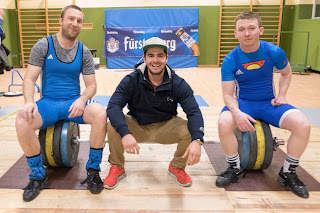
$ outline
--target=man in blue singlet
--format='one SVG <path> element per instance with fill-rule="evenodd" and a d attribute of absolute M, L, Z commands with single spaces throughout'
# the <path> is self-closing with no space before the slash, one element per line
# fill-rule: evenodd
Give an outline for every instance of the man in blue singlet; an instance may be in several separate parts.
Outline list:
<path fill-rule="evenodd" d="M 223 109 L 220 115 L 218 124 L 219 136 L 230 167 L 218 176 L 215 184 L 219 187 L 227 187 L 233 183 L 238 182 L 243 178 L 244 174 L 243 170 L 240 165 L 240 160 L 238 152 L 238 143 L 233 132 L 237 127 L 242 131 L 256 131 L 251 122 L 255 123 L 256 119 L 260 119 L 274 126 L 288 130 L 291 132 L 287 147 L 287 155 L 284 164 L 279 173 L 279 181 L 284 186 L 288 185 L 291 191 L 297 195 L 304 198 L 308 198 L 309 194 L 307 188 L 300 180 L 297 176 L 296 171 L 300 158 L 306 148 L 310 134 L 310 126 L 309 122 L 304 115 L 293 106 L 288 104 L 286 100 L 286 95 L 291 79 L 292 71 L 285 52 L 277 46 L 267 42 L 259 40 L 259 36 L 263 34 L 264 29 L 262 26 L 261 19 L 256 13 L 250 12 L 244 12 L 235 18 L 235 37 L 239 40 L 240 45 L 233 49 L 225 58 L 221 68 L 223 97 L 226 105 Z M 280 71 L 279 90 L 278 95 L 275 94 L 273 82 L 273 69 L 274 65 Z"/>
<path fill-rule="evenodd" d="M 99 175 L 105 137 L 106 135 L 106 109 L 101 105 L 91 100 L 96 92 L 97 86 L 95 77 L 93 59 L 89 49 L 76 39 L 82 27 L 84 16 L 83 11 L 77 6 L 71 5 L 62 9 L 61 16 L 59 20 L 60 25 L 60 29 L 58 33 L 39 40 L 32 49 L 29 61 L 27 72 L 24 79 L 23 88 L 25 103 L 19 112 L 16 119 L 16 129 L 19 142 L 27 158 L 27 163 L 31 170 L 29 177 L 30 181 L 24 190 L 23 197 L 24 201 L 30 201 L 37 197 L 42 189 L 47 187 L 47 178 L 46 171 L 43 165 L 39 141 L 35 132 L 38 129 L 44 129 L 55 124 L 58 120 L 68 120 L 76 123 L 85 124 L 91 124 L 91 131 L 89 143 L 90 147 L 89 159 L 86 165 L 87 177 L 85 181 L 90 192 L 94 194 L 100 193 L 103 188 L 103 184 Z M 36 81 L 40 74 L 42 75 L 42 98 L 34 103 L 34 86 Z M 79 79 L 81 72 L 86 88 L 81 95 Z"/>

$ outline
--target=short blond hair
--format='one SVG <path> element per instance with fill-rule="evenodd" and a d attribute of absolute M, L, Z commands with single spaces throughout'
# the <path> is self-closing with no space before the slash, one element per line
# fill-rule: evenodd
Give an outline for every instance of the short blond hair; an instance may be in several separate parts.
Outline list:
<path fill-rule="evenodd" d="M 74 9 L 81 11 L 83 15 L 84 15 L 84 14 L 81 8 L 75 5 L 69 5 L 65 7 L 64 7 L 61 12 L 61 17 L 63 20 L 66 11 L 71 8 Z"/>
<path fill-rule="evenodd" d="M 237 22 L 237 21 L 243 19 L 256 19 L 258 21 L 259 27 L 262 27 L 262 20 L 260 16 L 258 14 L 251 11 L 247 11 L 245 12 L 244 12 L 238 15 L 237 16 L 235 20 L 235 27 Z"/>

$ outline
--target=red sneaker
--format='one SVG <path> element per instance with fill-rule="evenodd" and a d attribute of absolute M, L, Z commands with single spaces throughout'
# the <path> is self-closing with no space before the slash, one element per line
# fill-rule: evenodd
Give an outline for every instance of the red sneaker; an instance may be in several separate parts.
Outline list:
<path fill-rule="evenodd" d="M 178 184 L 184 187 L 188 187 L 191 186 L 192 182 L 192 181 L 189 175 L 182 169 L 174 169 L 172 166 L 172 162 L 170 162 L 169 169 L 168 171 L 171 176 L 175 177 Z"/>
<path fill-rule="evenodd" d="M 120 180 L 126 177 L 125 169 L 124 168 L 120 168 L 116 165 L 110 164 L 110 170 L 108 175 L 104 180 L 104 188 L 108 189 L 112 189 L 116 188 Z"/>

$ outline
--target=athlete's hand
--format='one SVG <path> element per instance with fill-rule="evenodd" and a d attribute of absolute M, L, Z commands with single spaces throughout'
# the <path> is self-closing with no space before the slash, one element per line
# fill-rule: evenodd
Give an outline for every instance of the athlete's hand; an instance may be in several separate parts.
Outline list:
<path fill-rule="evenodd" d="M 240 131 L 244 131 L 242 132 L 249 131 L 255 131 L 255 129 L 251 122 L 256 123 L 256 120 L 249 115 L 243 112 L 238 112 L 237 114 L 233 114 L 234 117 L 237 125 Z"/>
<path fill-rule="evenodd" d="M 126 135 L 122 138 L 122 142 L 125 152 L 131 154 L 138 154 L 139 156 L 139 151 L 140 147 L 138 145 L 136 140 L 133 136 L 132 134 L 128 134 Z"/>
<path fill-rule="evenodd" d="M 182 158 L 186 158 L 184 157 L 188 156 L 188 158 L 186 162 L 186 166 L 187 165 L 191 166 L 196 164 L 200 161 L 201 153 L 201 145 L 199 141 L 197 140 L 193 140 L 189 145 L 186 151 L 182 157 Z"/>
<path fill-rule="evenodd" d="M 69 112 L 71 112 L 68 117 L 71 118 L 77 117 L 82 115 L 84 111 L 86 102 L 82 97 L 80 97 L 74 101 L 70 107 L 68 111 Z"/>
<path fill-rule="evenodd" d="M 286 104 L 288 104 L 288 103 L 285 98 L 286 97 L 280 96 L 277 97 L 271 100 L 271 104 L 274 106 L 278 106 Z"/>
<path fill-rule="evenodd" d="M 22 118 L 27 119 L 25 120 L 33 119 L 38 111 L 38 109 L 36 103 L 32 102 L 28 102 L 30 103 L 25 103 L 19 111 L 19 114 L 21 114 Z"/>

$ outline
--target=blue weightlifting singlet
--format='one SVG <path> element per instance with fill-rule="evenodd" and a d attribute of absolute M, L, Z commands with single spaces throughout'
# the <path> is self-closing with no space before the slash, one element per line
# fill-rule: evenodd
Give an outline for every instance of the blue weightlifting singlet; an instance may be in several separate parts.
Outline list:
<path fill-rule="evenodd" d="M 82 55 L 83 45 L 79 40 L 78 45 L 78 49 L 77 54 L 74 60 L 70 63 L 65 63 L 59 60 L 56 55 L 53 43 L 51 36 L 48 36 L 48 51 L 43 68 L 42 79 L 42 98 L 59 99 L 69 99 L 78 98 L 80 95 L 80 83 L 79 79 L 82 68 Z"/>

